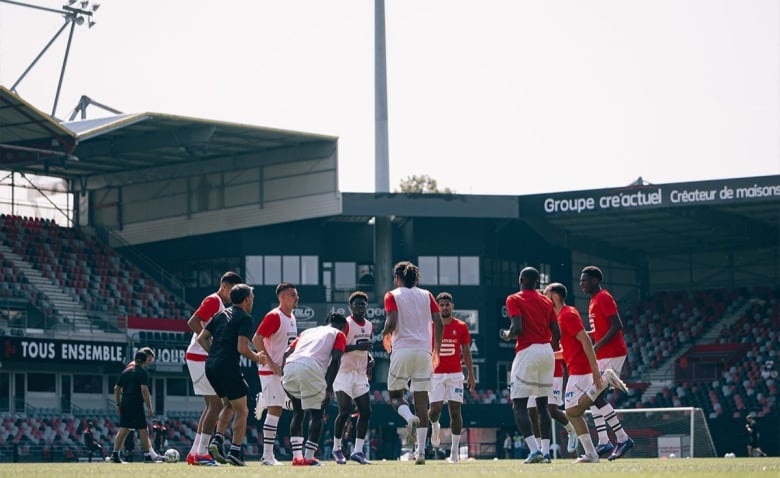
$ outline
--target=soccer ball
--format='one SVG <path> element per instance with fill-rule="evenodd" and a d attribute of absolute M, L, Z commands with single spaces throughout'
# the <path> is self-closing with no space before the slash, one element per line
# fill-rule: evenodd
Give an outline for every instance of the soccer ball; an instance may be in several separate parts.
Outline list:
<path fill-rule="evenodd" d="M 171 448 L 171 449 L 166 450 L 164 455 L 165 457 L 165 461 L 168 463 L 175 463 L 179 461 L 180 457 L 180 456 L 179 452 L 175 449 Z"/>

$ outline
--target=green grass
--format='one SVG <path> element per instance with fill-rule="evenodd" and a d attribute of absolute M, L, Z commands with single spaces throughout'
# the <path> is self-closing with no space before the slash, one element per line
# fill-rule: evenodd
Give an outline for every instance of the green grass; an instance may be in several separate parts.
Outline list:
<path fill-rule="evenodd" d="M 245 468 L 227 466 L 215 467 L 192 467 L 180 462 L 176 464 L 149 464 L 137 463 L 122 465 L 107 463 L 0 464 L 0 477 L 7 478 L 45 477 L 50 478 L 143 478 L 147 477 L 194 478 L 199 476 L 240 478 L 275 477 L 299 477 L 303 475 L 342 478 L 394 478 L 411 473 L 428 478 L 488 477 L 495 478 L 537 477 L 568 478 L 587 476 L 602 478 L 628 478 L 632 476 L 668 478 L 769 477 L 780 477 L 780 458 L 739 458 L 733 459 L 714 458 L 710 459 L 624 459 L 614 462 L 603 461 L 597 464 L 575 464 L 568 460 L 560 459 L 549 465 L 525 465 L 515 460 L 479 460 L 450 465 L 442 461 L 428 461 L 425 466 L 418 466 L 411 462 L 376 462 L 368 467 L 352 463 L 340 467 L 332 462 L 324 462 L 323 466 L 306 468 L 289 466 L 263 467 L 256 461 L 249 462 Z"/>

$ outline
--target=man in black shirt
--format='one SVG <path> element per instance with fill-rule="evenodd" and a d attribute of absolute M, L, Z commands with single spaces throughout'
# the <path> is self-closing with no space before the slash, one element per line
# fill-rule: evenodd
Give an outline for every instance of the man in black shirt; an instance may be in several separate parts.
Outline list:
<path fill-rule="evenodd" d="M 116 437 L 111 457 L 111 462 L 118 463 L 124 462 L 119 455 L 119 450 L 132 429 L 137 430 L 139 434 L 145 462 L 163 462 L 164 458 L 160 456 L 153 458 L 150 452 L 151 448 L 144 409 L 145 404 L 150 418 L 154 415 L 148 386 L 149 382 L 149 375 L 145 368 L 148 366 L 146 353 L 139 350 L 134 357 L 135 366 L 126 368 L 122 373 L 114 389 L 114 393 L 116 405 L 116 411 L 120 418 L 119 423 L 119 430 Z"/>
<path fill-rule="evenodd" d="M 100 457 L 102 462 L 102 448 L 101 444 L 97 442 L 94 436 L 93 423 L 90 419 L 83 430 L 83 440 L 88 452 L 88 460 L 91 464 L 93 453 L 97 452 Z"/>
<path fill-rule="evenodd" d="M 215 439 L 209 446 L 209 452 L 217 461 L 225 461 L 237 466 L 245 466 L 242 456 L 240 445 L 244 439 L 248 414 L 247 397 L 249 388 L 239 366 L 241 354 L 257 364 L 262 356 L 248 347 L 254 332 L 251 314 L 254 298 L 253 289 L 245 284 L 238 284 L 231 287 L 230 298 L 233 305 L 212 318 L 198 336 L 198 341 L 208 354 L 205 364 L 206 377 L 219 397 L 232 408 L 234 415 L 232 442 L 230 451 L 226 458 L 222 454 L 222 444 L 224 437 L 215 433 Z"/>

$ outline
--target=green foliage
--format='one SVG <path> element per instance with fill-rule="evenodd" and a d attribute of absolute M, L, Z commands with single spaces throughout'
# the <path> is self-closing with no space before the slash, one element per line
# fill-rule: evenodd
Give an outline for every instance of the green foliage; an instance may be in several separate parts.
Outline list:
<path fill-rule="evenodd" d="M 440 189 L 437 180 L 427 175 L 412 175 L 400 181 L 399 188 L 396 192 L 407 193 L 421 193 L 444 194 L 453 194 L 456 192 L 447 187 Z"/>

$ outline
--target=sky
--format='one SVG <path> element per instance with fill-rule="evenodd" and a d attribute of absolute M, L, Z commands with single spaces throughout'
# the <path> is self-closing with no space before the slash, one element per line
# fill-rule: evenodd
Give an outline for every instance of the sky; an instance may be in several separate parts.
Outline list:
<path fill-rule="evenodd" d="M 385 0 L 391 191 L 410 175 L 427 175 L 460 194 L 518 195 L 626 186 L 640 177 L 655 184 L 780 174 L 780 1 L 762 0 Z M 346 192 L 374 192 L 374 2 L 370 0 L 157 0 L 99 0 L 93 27 L 77 26 L 55 116 L 68 119 L 82 94 L 125 113 L 156 112 L 336 136 L 339 140 L 339 190 Z M 12 86 L 64 22 L 57 14 L 0 2 L 0 85 Z M 16 89 L 23 99 L 51 114 L 68 33 L 61 35 Z M 23 2 L 58 9 L 65 1 L 31 0 Z M 92 105 L 88 110 L 89 119 L 108 115 Z"/>

